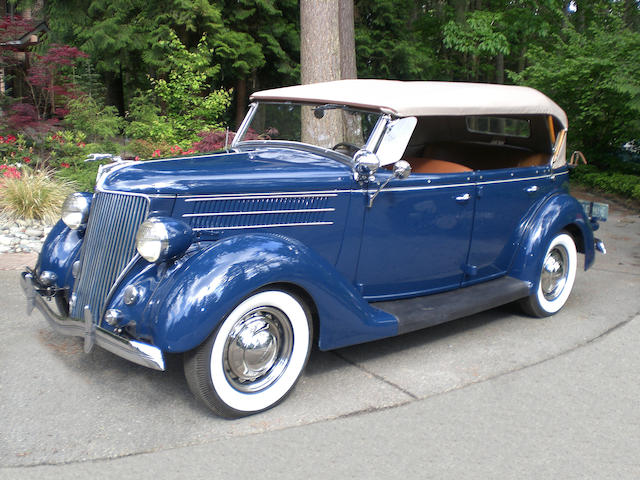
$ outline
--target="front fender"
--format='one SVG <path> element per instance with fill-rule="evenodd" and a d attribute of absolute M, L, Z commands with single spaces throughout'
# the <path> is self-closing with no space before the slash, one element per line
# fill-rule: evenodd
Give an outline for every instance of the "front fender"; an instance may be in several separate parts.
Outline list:
<path fill-rule="evenodd" d="M 46 238 L 41 249 L 38 262 L 36 269 L 39 275 L 43 271 L 50 271 L 56 274 L 57 278 L 56 284 L 60 288 L 70 288 L 73 286 L 72 267 L 74 261 L 78 259 L 81 245 L 83 233 L 77 230 L 71 230 L 60 219 L 53 227 Z"/>
<path fill-rule="evenodd" d="M 595 254 L 593 233 L 589 222 L 580 203 L 573 197 L 568 194 L 563 193 L 552 196 L 539 206 L 530 218 L 526 226 L 526 233 L 522 240 L 514 261 L 511 276 L 529 282 L 531 286 L 531 293 L 537 286 L 537 281 L 547 247 L 553 236 L 563 230 L 567 230 L 574 238 L 578 248 L 585 256 L 585 271 L 594 263 Z"/>
<path fill-rule="evenodd" d="M 191 350 L 204 341 L 231 310 L 252 292 L 270 284 L 293 284 L 305 290 L 313 300 L 319 317 L 319 345 L 321 349 L 331 349 L 397 334 L 397 322 L 393 316 L 369 306 L 353 286 L 322 257 L 297 240 L 273 234 L 248 234 L 230 237 L 215 243 L 187 259 L 179 268 L 162 280 L 154 292 L 144 313 L 144 323 L 150 325 L 154 344 L 164 351 L 181 352 Z"/>

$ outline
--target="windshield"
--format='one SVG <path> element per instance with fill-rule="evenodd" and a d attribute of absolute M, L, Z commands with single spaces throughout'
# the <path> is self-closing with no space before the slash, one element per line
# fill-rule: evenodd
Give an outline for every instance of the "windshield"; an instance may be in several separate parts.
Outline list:
<path fill-rule="evenodd" d="M 351 156 L 365 145 L 381 114 L 359 110 L 340 105 L 327 104 L 323 105 L 307 105 L 287 103 L 259 103 L 248 127 L 237 141 L 266 140 L 273 140 L 299 142 L 327 149 L 332 149 L 341 153 Z"/>

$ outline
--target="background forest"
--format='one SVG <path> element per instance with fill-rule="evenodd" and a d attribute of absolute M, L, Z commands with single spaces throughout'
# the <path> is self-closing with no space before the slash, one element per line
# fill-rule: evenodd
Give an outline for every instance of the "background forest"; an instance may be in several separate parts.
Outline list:
<path fill-rule="evenodd" d="M 251 91 L 299 83 L 301 31 L 299 2 L 292 0 L 168 0 L 161 2 L 136 0 L 0 0 L 0 59 L 0 154 L 7 195 L 7 181 L 37 174 L 75 182 L 90 189 L 98 164 L 83 162 L 89 153 L 111 153 L 138 159 L 219 150 L 225 142 L 224 128 L 234 130 L 245 112 Z M 582 150 L 591 163 L 574 170 L 575 180 L 640 201 L 640 3 L 636 0 L 357 0 L 353 1 L 357 76 L 361 78 L 470 81 L 529 85 L 546 93 L 567 112 L 570 123 L 570 150 Z"/>

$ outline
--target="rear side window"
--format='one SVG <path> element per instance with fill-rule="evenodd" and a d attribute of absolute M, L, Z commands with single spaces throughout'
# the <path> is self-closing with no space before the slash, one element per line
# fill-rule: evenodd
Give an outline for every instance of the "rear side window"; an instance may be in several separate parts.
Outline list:
<path fill-rule="evenodd" d="M 505 136 L 524 138 L 529 138 L 531 132 L 529 120 L 505 117 L 487 116 L 466 116 L 466 124 L 467 130 L 474 133 L 478 133 L 490 135 Z"/>

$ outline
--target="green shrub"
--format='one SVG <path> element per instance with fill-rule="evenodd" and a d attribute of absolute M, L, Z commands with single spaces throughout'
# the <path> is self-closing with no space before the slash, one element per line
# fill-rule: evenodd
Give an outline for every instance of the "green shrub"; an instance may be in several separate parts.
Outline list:
<path fill-rule="evenodd" d="M 161 115 L 160 108 L 155 105 L 153 98 L 150 92 L 140 93 L 130 101 L 130 112 L 127 117 L 129 121 L 125 128 L 126 135 L 135 139 L 142 139 L 146 141 L 155 142 L 174 143 L 177 139 L 177 134 L 169 121 L 167 117 Z"/>
<path fill-rule="evenodd" d="M 603 171 L 594 165 L 581 165 L 573 170 L 571 175 L 572 181 L 610 193 L 616 194 L 636 200 L 640 200 L 640 176 L 630 173 L 623 173 L 616 171 Z"/>
<path fill-rule="evenodd" d="M 119 116 L 116 108 L 112 106 L 106 106 L 91 96 L 83 96 L 68 102 L 69 113 L 65 117 L 64 124 L 71 129 L 76 131 L 76 134 L 81 134 L 91 142 L 98 142 L 110 139 L 119 134 L 125 121 Z"/>
<path fill-rule="evenodd" d="M 98 170 L 101 164 L 109 163 L 107 162 L 84 162 L 71 165 L 65 168 L 62 168 L 56 171 L 56 177 L 65 182 L 70 182 L 76 185 L 78 190 L 81 191 L 93 192 L 95 186 Z"/>
<path fill-rule="evenodd" d="M 53 223 L 59 218 L 61 206 L 66 197 L 75 190 L 75 185 L 71 182 L 55 178 L 47 172 L 42 170 L 35 171 L 24 170 L 20 178 L 5 178 L 0 181 L 0 207 L 4 214 L 14 218 L 35 219 Z"/>
<path fill-rule="evenodd" d="M 125 129 L 125 133 L 132 138 L 167 143 L 173 145 L 183 142 L 193 142 L 198 140 L 197 132 L 222 128 L 222 118 L 231 102 L 231 92 L 223 89 L 213 90 L 211 86 L 220 72 L 220 66 L 215 64 L 214 50 L 207 46 L 207 39 L 204 35 L 193 52 L 189 51 L 172 31 L 170 41 L 160 41 L 159 46 L 166 51 L 165 63 L 157 78 L 150 78 L 152 89 L 138 94 L 130 103 L 129 124 Z"/>

